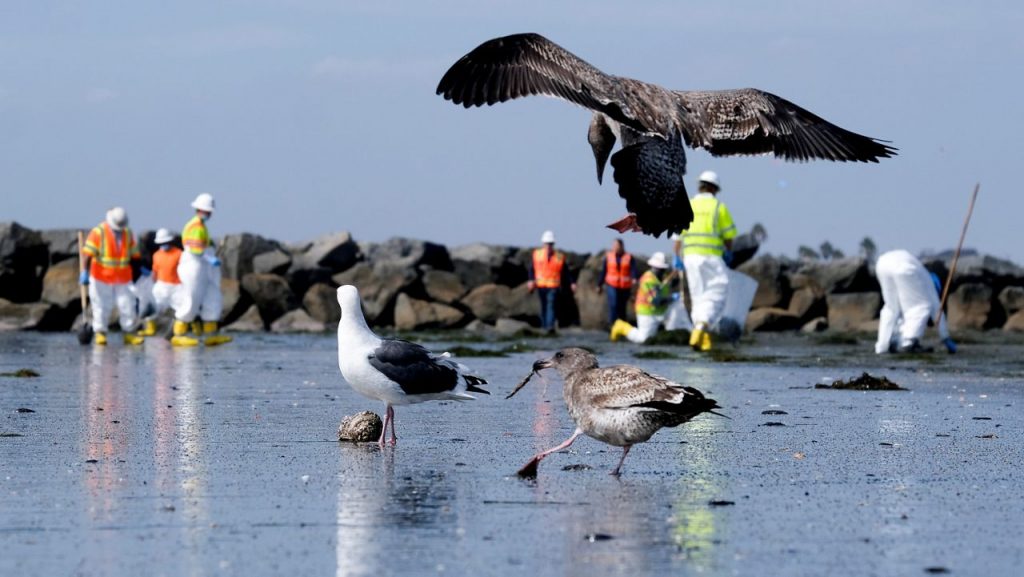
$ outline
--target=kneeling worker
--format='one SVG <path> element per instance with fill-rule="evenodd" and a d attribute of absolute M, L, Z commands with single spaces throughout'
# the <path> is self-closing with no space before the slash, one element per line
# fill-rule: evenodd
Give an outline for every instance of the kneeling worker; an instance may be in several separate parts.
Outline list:
<path fill-rule="evenodd" d="M 672 275 L 664 253 L 656 251 L 646 263 L 651 267 L 639 279 L 635 303 L 635 310 L 637 318 L 637 328 L 622 319 L 616 320 L 610 331 L 610 339 L 617 342 L 622 336 L 635 343 L 642 343 L 657 333 L 659 326 L 665 319 L 669 306 L 672 302 L 670 283 Z"/>
<path fill-rule="evenodd" d="M 156 233 L 154 241 L 160 247 L 152 256 L 152 273 L 155 280 L 152 290 L 152 296 L 154 307 L 152 314 L 145 319 L 143 328 L 140 333 L 144 336 L 154 336 L 156 332 L 156 318 L 177 303 L 177 295 L 181 285 L 177 272 L 182 250 L 172 244 L 174 237 L 167 228 L 161 228 Z"/>

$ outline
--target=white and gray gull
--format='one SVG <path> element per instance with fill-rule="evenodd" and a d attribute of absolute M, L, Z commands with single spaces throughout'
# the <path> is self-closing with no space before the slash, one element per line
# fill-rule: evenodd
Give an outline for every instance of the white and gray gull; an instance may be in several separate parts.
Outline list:
<path fill-rule="evenodd" d="M 845 130 L 782 98 L 754 88 L 710 91 L 678 91 L 625 77 L 606 74 L 538 33 L 523 33 L 488 40 L 455 62 L 440 80 L 436 93 L 467 108 L 488 105 L 534 94 L 562 99 L 594 111 L 587 136 L 597 164 L 597 179 L 601 183 L 605 164 L 618 138 L 623 146 L 611 159 L 615 179 L 630 214 L 609 226 L 621 232 L 638 231 L 657 237 L 663 232 L 680 233 L 694 218 L 684 186 L 686 158 L 682 142 L 693 148 L 702 148 L 714 156 L 771 154 L 788 161 L 826 160 L 872 162 L 895 155 L 897 149 L 881 141 Z"/>
<path fill-rule="evenodd" d="M 470 374 L 468 368 L 452 359 L 448 353 L 435 354 L 418 344 L 399 339 L 380 337 L 370 330 L 363 315 L 358 291 L 355 286 L 347 285 L 337 288 L 337 297 L 342 312 L 338 328 L 338 358 L 340 371 L 352 388 L 364 396 L 382 401 L 387 405 L 379 445 L 384 446 L 389 424 L 391 429 L 390 445 L 396 444 L 393 405 L 410 404 L 433 400 L 472 400 L 476 398 L 467 392 L 490 394 L 479 386 L 487 383 L 484 379 Z"/>
<path fill-rule="evenodd" d="M 721 408 L 714 399 L 707 398 L 697 389 L 681 385 L 633 366 L 623 365 L 599 368 L 597 358 L 591 353 L 581 348 L 565 348 L 555 353 L 553 357 L 535 362 L 531 373 L 505 398 L 510 398 L 524 386 L 535 373 L 547 368 L 555 368 L 564 379 L 563 396 L 570 415 L 577 427 L 571 437 L 559 445 L 537 454 L 517 473 L 522 477 L 536 477 L 538 463 L 550 454 L 568 448 L 579 436 L 584 434 L 605 443 L 623 448 L 622 457 L 611 474 L 618 476 L 624 460 L 634 444 L 648 441 L 661 428 L 678 426 L 705 412 L 721 415 L 713 409 Z"/>

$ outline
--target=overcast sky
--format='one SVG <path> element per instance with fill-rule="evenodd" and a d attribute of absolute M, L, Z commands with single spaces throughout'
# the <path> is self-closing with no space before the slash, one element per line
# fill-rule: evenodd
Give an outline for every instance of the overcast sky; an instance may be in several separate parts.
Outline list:
<path fill-rule="evenodd" d="M 475 242 L 534 245 L 544 228 L 554 229 L 562 247 L 587 252 L 606 246 L 615 234 L 603 226 L 626 213 L 611 179 L 599 187 L 586 135 L 590 112 L 561 101 L 537 97 L 466 111 L 433 93 L 448 65 L 488 38 L 519 32 L 540 32 L 605 71 L 677 89 L 760 88 L 780 95 L 849 130 L 894 142 L 900 155 L 879 164 L 785 163 L 766 157 L 716 158 L 691 150 L 687 187 L 704 168 L 719 171 L 727 201 L 742 231 L 759 221 L 769 230 L 768 252 L 794 255 L 798 246 L 828 241 L 850 254 L 867 235 L 882 249 L 939 250 L 955 246 L 973 183 L 983 184 L 966 245 L 1024 263 L 1019 220 L 1024 208 L 1020 183 L 1024 160 L 1018 134 L 1024 127 L 1020 90 L 1024 75 L 1024 4 L 1017 1 L 864 0 L 839 3 L 818 0 L 668 1 L 653 2 L 436 0 L 428 2 L 309 0 L 121 2 L 3 0 L 0 14 L 0 221 L 15 220 L 34 228 L 92 226 L 115 203 L 127 207 L 135 229 L 180 228 L 190 215 L 189 201 L 200 191 L 215 194 L 219 209 L 211 223 L 213 235 L 249 231 L 285 241 L 299 241 L 342 229 L 373 242 L 399 235 L 454 245 Z M 670 246 L 667 240 L 628 235 L 627 248 L 646 253 Z"/>

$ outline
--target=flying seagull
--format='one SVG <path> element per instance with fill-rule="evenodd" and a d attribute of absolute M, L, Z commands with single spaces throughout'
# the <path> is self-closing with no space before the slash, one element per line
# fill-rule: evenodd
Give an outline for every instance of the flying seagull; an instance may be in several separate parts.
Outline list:
<path fill-rule="evenodd" d="M 634 79 L 606 74 L 543 36 L 529 32 L 489 40 L 455 62 L 440 80 L 436 93 L 467 108 L 533 95 L 543 95 L 568 101 L 594 111 L 587 136 L 596 161 L 598 182 L 602 183 L 604 168 L 616 140 L 621 140 L 621 149 L 610 157 L 615 179 L 630 214 L 609 226 L 620 232 L 637 231 L 657 237 L 664 232 L 677 233 L 687 228 L 693 217 L 683 182 L 687 162 L 683 145 L 704 149 L 714 156 L 770 154 L 788 161 L 826 160 L 872 162 L 895 155 L 897 149 L 881 141 L 845 130 L 778 96 L 753 88 L 712 91 L 675 91 Z"/>
<path fill-rule="evenodd" d="M 362 312 L 358 290 L 355 286 L 345 285 L 336 290 L 341 313 L 338 330 L 338 360 L 341 373 L 354 390 L 367 397 L 385 402 L 386 410 L 379 445 L 384 446 L 389 423 L 391 428 L 390 445 L 396 444 L 393 405 L 410 404 L 433 400 L 472 400 L 476 398 L 467 392 L 490 394 L 478 386 L 486 383 L 485 379 L 469 374 L 469 369 L 451 358 L 448 352 L 437 356 L 418 344 L 399 339 L 379 337 L 368 328 Z"/>
<path fill-rule="evenodd" d="M 622 365 L 600 368 L 596 356 L 579 347 L 559 350 L 552 358 L 535 362 L 530 373 L 506 398 L 510 398 L 527 383 L 532 375 L 546 368 L 555 368 L 564 379 L 563 396 L 569 412 L 577 427 L 572 436 L 561 444 L 537 454 L 518 472 L 520 476 L 535 477 L 539 462 L 552 453 L 565 449 L 583 434 L 608 444 L 623 447 L 622 457 L 611 474 L 618 476 L 623 462 L 633 444 L 647 441 L 661 428 L 678 426 L 705 412 L 714 413 L 719 406 L 715 400 L 706 397 L 697 389 L 681 385 L 629 365 Z"/>

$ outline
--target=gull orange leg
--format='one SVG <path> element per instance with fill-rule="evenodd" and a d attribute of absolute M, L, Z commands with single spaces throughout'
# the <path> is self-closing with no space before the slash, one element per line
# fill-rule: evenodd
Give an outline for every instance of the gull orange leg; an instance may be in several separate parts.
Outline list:
<path fill-rule="evenodd" d="M 630 450 L 632 445 L 625 445 L 623 448 L 623 452 L 619 462 L 615 468 L 610 473 L 610 475 L 615 476 L 619 476 L 621 467 L 627 455 Z"/>

